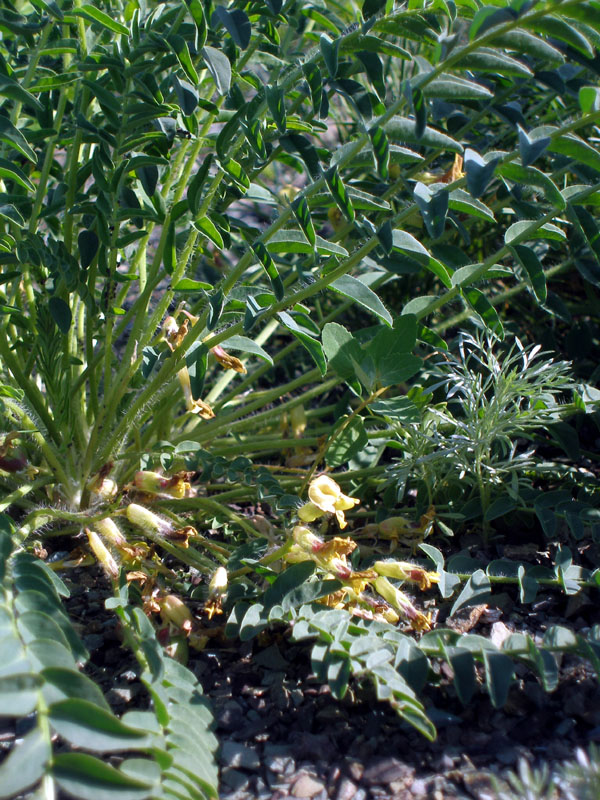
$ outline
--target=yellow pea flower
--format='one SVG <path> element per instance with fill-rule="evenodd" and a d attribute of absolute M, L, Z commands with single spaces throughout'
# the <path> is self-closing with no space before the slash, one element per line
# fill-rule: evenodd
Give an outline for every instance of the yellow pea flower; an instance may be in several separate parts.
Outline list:
<path fill-rule="evenodd" d="M 169 477 L 155 472 L 142 470 L 135 473 L 134 482 L 135 487 L 141 491 L 153 494 L 165 494 L 178 499 L 185 497 L 190 488 L 190 484 L 185 480 L 187 473 L 181 472 Z"/>
<path fill-rule="evenodd" d="M 327 513 L 334 513 L 341 529 L 347 527 L 344 512 L 352 508 L 359 503 L 359 499 L 344 495 L 339 486 L 333 479 L 326 475 L 320 475 L 311 482 L 308 490 L 309 502 L 299 509 L 298 515 L 302 521 L 307 522 L 313 521 Z"/>
<path fill-rule="evenodd" d="M 417 565 L 412 564 L 408 562 L 392 561 L 377 561 L 372 566 L 379 575 L 393 578 L 418 584 L 421 590 L 429 589 L 434 583 L 438 583 L 440 579 L 439 573 L 435 572 L 429 572 Z"/>
<path fill-rule="evenodd" d="M 415 630 L 429 630 L 431 626 L 430 617 L 421 613 L 415 608 L 406 595 L 389 582 L 386 577 L 380 576 L 373 581 L 373 586 L 380 596 L 408 620 L 411 626 Z"/>

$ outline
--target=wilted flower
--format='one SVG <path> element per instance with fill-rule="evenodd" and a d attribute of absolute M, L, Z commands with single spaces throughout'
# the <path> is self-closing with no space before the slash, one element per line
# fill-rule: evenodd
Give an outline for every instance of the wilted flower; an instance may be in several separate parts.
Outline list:
<path fill-rule="evenodd" d="M 392 561 L 378 561 L 373 564 L 373 567 L 379 575 L 393 578 L 418 584 L 421 590 L 429 589 L 433 583 L 438 583 L 440 579 L 439 573 L 435 572 L 430 572 L 419 566 L 408 562 Z"/>
<path fill-rule="evenodd" d="M 119 574 L 119 568 L 113 556 L 107 548 L 100 537 L 96 532 L 86 528 L 85 531 L 91 548 L 98 561 L 106 573 L 111 579 L 116 580 Z"/>
<path fill-rule="evenodd" d="M 347 527 L 344 512 L 360 502 L 358 499 L 343 494 L 339 486 L 333 479 L 326 475 L 322 475 L 311 481 L 308 491 L 309 501 L 298 510 L 298 517 L 305 522 L 312 522 L 327 513 L 335 514 L 340 528 Z"/>
<path fill-rule="evenodd" d="M 178 373 L 178 377 L 185 399 L 187 412 L 197 414 L 204 419 L 212 419 L 215 415 L 211 407 L 201 399 L 194 399 L 191 384 L 189 373 L 187 367 L 183 367 Z"/>
<path fill-rule="evenodd" d="M 178 378 L 183 391 L 186 404 L 187 411 L 196 414 L 205 419 L 209 419 L 215 416 L 210 406 L 203 401 L 194 399 L 188 370 L 186 365 L 178 371 Z M 164 320 L 162 327 L 163 335 L 170 349 L 173 351 L 180 345 L 187 334 L 189 329 L 189 323 L 187 318 L 180 327 L 174 318 L 170 316 Z"/>
<path fill-rule="evenodd" d="M 211 348 L 211 352 L 224 369 L 231 369 L 239 373 L 245 374 L 247 370 L 239 359 L 226 352 L 220 345 L 216 345 L 215 347 Z"/>

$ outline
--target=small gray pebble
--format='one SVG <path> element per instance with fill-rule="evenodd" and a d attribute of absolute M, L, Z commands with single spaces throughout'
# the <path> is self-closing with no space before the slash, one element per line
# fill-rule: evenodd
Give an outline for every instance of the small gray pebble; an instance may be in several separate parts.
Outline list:
<path fill-rule="evenodd" d="M 233 767 L 251 770 L 257 770 L 260 766 L 260 759 L 255 749 L 230 740 L 224 740 L 222 747 L 220 761 L 227 767 Z"/>
<path fill-rule="evenodd" d="M 222 783 L 231 790 L 238 791 L 246 789 L 250 781 L 250 777 L 244 773 L 234 768 L 225 768 L 221 774 Z"/>
<path fill-rule="evenodd" d="M 415 779 L 410 788 L 411 794 L 418 797 L 426 796 L 427 792 L 426 782 L 422 779 Z"/>

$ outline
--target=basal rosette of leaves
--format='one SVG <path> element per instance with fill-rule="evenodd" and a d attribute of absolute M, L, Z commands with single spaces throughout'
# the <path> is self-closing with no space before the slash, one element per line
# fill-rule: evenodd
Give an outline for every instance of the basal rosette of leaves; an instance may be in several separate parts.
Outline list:
<path fill-rule="evenodd" d="M 342 697 L 350 681 L 370 680 L 401 716 L 431 738 L 436 731 L 419 696 L 437 659 L 451 664 L 456 695 L 467 704 L 482 680 L 496 706 L 504 704 L 516 661 L 528 665 L 550 691 L 559 679 L 554 653 L 572 652 L 598 666 L 598 631 L 583 636 L 559 626 L 539 641 L 520 633 L 497 649 L 484 639 L 439 628 L 400 587 L 427 574 L 441 604 L 453 598 L 452 611 L 487 600 L 495 585 L 511 586 L 526 606 L 541 586 L 568 594 L 597 591 L 598 571 L 572 563 L 575 544 L 597 533 L 598 492 L 576 462 L 584 449 L 570 416 L 591 425 L 597 412 L 598 289 L 600 266 L 596 212 L 600 196 L 598 55 L 600 14 L 597 2 L 515 0 L 486 5 L 478 0 L 339 3 L 262 0 L 221 5 L 209 1 L 16 0 L 0 9 L 0 509 L 2 513 L 0 642 L 9 655 L 0 677 L 0 712 L 15 718 L 35 711 L 36 727 L 0 766 L 1 798 L 39 786 L 44 798 L 63 792 L 82 799 L 117 790 L 120 798 L 216 796 L 212 719 L 192 673 L 172 658 L 223 633 L 249 639 L 269 625 L 286 623 L 296 638 L 313 638 L 314 671 Z M 152 709 L 115 718 L 97 686 L 79 672 L 88 657 L 65 612 L 63 570 L 101 563 L 113 592 L 107 599 L 139 664 Z M 508 558 L 480 564 L 451 553 L 446 535 L 472 524 L 486 543 L 529 514 L 553 546 L 551 561 L 543 568 Z M 495 417 L 501 423 L 483 448 L 477 445 L 501 383 L 478 384 L 480 369 L 497 377 L 525 373 Z M 368 602 L 414 609 L 417 631 L 363 613 Z M 540 439 L 564 450 L 568 461 L 545 462 L 535 454 Z M 550 353 L 561 336 L 571 342 L 570 367 Z M 346 523 L 344 553 L 328 525 L 332 519 Z M 134 753 L 114 769 L 99 754 Z M 455 398 L 476 398 L 469 415 Z M 532 352 L 539 329 L 545 355 Z M 181 734 L 193 715 L 194 740 Z M 70 553 L 59 561 L 47 558 L 56 548 Z M 294 544 L 308 557 L 288 559 Z M 564 487 L 548 492 L 548 475 Z M 327 558 L 341 558 L 345 577 Z"/>

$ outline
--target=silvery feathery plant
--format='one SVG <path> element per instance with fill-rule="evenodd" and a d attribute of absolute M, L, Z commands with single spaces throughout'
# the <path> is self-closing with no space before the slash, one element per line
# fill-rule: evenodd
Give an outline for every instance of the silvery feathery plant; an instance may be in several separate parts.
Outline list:
<path fill-rule="evenodd" d="M 427 388 L 412 390 L 414 400 L 421 403 L 420 422 L 397 427 L 398 441 L 404 452 L 403 458 L 395 461 L 388 471 L 404 486 L 409 477 L 418 480 L 426 495 L 427 505 L 446 500 L 452 493 L 463 502 L 474 496 L 479 498 L 481 511 L 484 515 L 496 491 L 501 488 L 518 493 L 519 481 L 527 481 L 527 472 L 534 464 L 535 447 L 523 448 L 523 441 L 531 442 L 533 433 L 561 417 L 562 413 L 572 408 L 568 403 L 573 385 L 569 363 L 554 360 L 537 345 L 525 346 L 516 336 L 512 343 L 503 342 L 488 332 L 459 335 L 455 352 L 443 352 L 427 372 Z M 435 403 L 438 394 L 446 399 Z M 433 402 L 423 403 L 424 398 L 433 398 Z"/>

